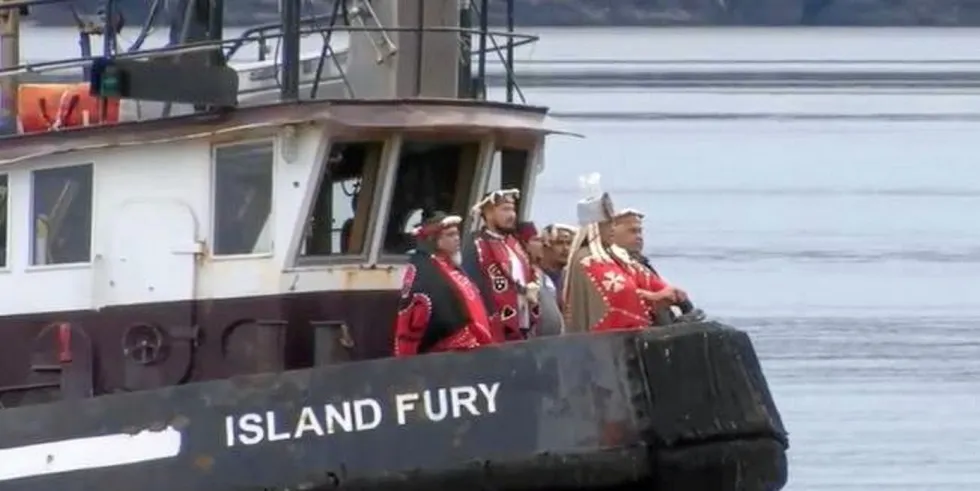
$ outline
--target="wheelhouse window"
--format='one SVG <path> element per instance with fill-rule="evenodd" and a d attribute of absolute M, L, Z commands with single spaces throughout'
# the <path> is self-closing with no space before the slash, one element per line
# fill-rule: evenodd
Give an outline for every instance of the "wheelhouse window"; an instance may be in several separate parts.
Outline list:
<path fill-rule="evenodd" d="M 31 265 L 48 265 L 78 263 L 85 263 L 91 261 L 91 249 L 93 202 L 93 164 L 72 166 L 38 170 L 32 172 L 32 207 L 33 235 L 31 258 Z"/>
<path fill-rule="evenodd" d="M 304 240 L 301 251 L 301 257 L 319 257 L 343 255 L 359 255 L 365 252 L 368 226 L 372 213 L 372 206 L 384 142 L 343 142 L 332 145 L 309 216 Z"/>
<path fill-rule="evenodd" d="M 0 175 L 0 268 L 7 268 L 8 243 L 8 206 L 9 198 L 8 175 Z"/>
<path fill-rule="evenodd" d="M 403 254 L 415 247 L 410 232 L 414 227 L 437 211 L 443 211 L 465 217 L 472 203 L 471 189 L 476 175 L 480 146 L 478 142 L 455 143 L 405 140 L 398 163 L 395 187 L 386 227 L 383 248 L 384 254 Z"/>
<path fill-rule="evenodd" d="M 527 190 L 528 174 L 531 170 L 530 152 L 522 149 L 499 148 L 494 155 L 487 191 L 498 189 L 520 189 L 523 195 Z M 519 200 L 518 205 L 518 212 L 520 215 L 524 200 Z"/>
<path fill-rule="evenodd" d="M 240 255 L 266 253 L 272 251 L 272 211 L 274 144 L 270 139 L 215 147 L 214 152 L 213 255 Z"/>

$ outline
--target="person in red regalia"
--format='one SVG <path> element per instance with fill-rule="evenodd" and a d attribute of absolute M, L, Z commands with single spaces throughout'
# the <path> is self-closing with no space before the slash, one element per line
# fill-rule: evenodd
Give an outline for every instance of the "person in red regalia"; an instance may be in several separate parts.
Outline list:
<path fill-rule="evenodd" d="M 628 262 L 635 271 L 641 288 L 655 293 L 663 291 L 670 284 L 662 278 L 643 253 L 643 222 L 645 215 L 634 208 L 626 208 L 617 212 L 614 217 L 612 241 L 614 245 L 613 249 L 622 260 Z M 703 311 L 695 307 L 685 291 L 675 287 L 671 295 L 669 290 L 661 297 L 659 302 L 650 302 L 654 324 L 663 325 L 679 322 L 694 322 L 704 320 L 705 316 Z M 679 309 L 681 316 L 676 315 L 672 307 Z"/>
<path fill-rule="evenodd" d="M 601 191 L 598 174 L 593 174 L 582 179 L 582 184 L 587 194 L 587 198 L 579 202 L 577 210 L 581 227 L 573 242 L 571 256 L 564 279 L 563 292 L 566 320 L 566 332 L 604 331 L 630 329 L 641 329 L 651 325 L 650 309 L 652 305 L 673 301 L 676 297 L 676 291 L 668 285 L 648 283 L 612 246 L 612 228 L 615 212 L 609 195 Z"/>
<path fill-rule="evenodd" d="M 405 273 L 395 328 L 394 355 L 399 357 L 438 352 L 470 350 L 494 343 L 490 330 L 490 321 L 478 289 L 459 267 L 456 261 L 460 250 L 460 217 L 437 213 L 415 229 L 416 248 L 410 255 L 408 268 Z"/>
<path fill-rule="evenodd" d="M 463 268 L 480 289 L 486 306 L 491 315 L 491 322 L 494 339 L 498 341 L 526 340 L 537 324 L 539 311 L 537 295 L 540 289 L 535 272 L 527 253 L 515 235 L 517 222 L 516 201 L 521 196 L 518 189 L 492 191 L 472 207 L 473 215 L 483 220 L 483 226 L 463 248 L 462 262 Z"/>

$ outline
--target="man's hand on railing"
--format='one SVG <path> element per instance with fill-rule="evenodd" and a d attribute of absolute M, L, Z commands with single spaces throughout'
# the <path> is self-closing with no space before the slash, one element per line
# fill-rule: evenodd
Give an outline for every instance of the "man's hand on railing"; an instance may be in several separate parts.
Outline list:
<path fill-rule="evenodd" d="M 647 290 L 638 290 L 638 293 L 641 298 L 653 308 L 668 307 L 677 302 L 678 294 L 677 289 L 668 286 L 656 292 L 654 292 Z"/>

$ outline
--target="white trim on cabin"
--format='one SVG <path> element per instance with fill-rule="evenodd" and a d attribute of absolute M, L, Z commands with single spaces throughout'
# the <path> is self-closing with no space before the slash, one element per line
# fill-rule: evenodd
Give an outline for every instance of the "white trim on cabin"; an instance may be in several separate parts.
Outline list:
<path fill-rule="evenodd" d="M 493 137 L 488 137 L 481 141 L 480 146 L 477 169 L 475 173 L 473 186 L 471 186 L 470 193 L 471 201 L 476 201 L 488 187 L 489 182 L 493 173 L 495 155 L 497 150 L 496 141 Z M 463 229 L 473 233 L 479 228 L 480 222 L 470 212 L 465 218 Z"/>
<path fill-rule="evenodd" d="M 275 254 L 275 235 L 272 231 L 275 227 L 275 217 L 277 212 L 276 201 L 277 170 L 284 161 L 281 157 L 280 140 L 279 136 L 271 135 L 219 143 L 211 145 L 209 161 L 209 228 L 206 248 L 211 260 L 216 261 L 233 260 L 253 258 L 272 258 Z M 215 248 L 217 244 L 217 216 L 218 208 L 216 202 L 218 180 L 217 169 L 217 154 L 221 149 L 258 144 L 270 144 L 270 199 L 269 214 L 257 240 L 256 245 L 260 243 L 258 239 L 267 233 L 273 233 L 268 242 L 268 250 L 264 250 L 245 253 L 219 254 Z"/>
<path fill-rule="evenodd" d="M 544 168 L 544 139 L 538 141 L 534 148 L 528 152 L 527 167 L 524 178 L 521 200 L 522 200 L 521 215 L 522 220 L 530 220 L 530 211 L 533 206 L 533 200 L 535 196 L 535 186 L 533 185 L 537 178 Z"/>
<path fill-rule="evenodd" d="M 97 222 L 96 215 L 98 193 L 97 188 L 98 174 L 99 170 L 94 160 L 83 160 L 76 162 L 62 162 L 58 164 L 35 167 L 29 170 L 27 176 L 29 184 L 28 189 L 28 233 L 26 238 L 28 242 L 28 260 L 25 270 L 32 271 L 57 270 L 87 268 L 94 262 Z M 37 245 L 36 241 L 37 237 L 37 223 L 35 205 L 36 176 L 37 172 L 90 166 L 91 194 L 89 214 L 90 230 L 88 250 L 88 260 L 46 264 L 36 264 Z"/>
<path fill-rule="evenodd" d="M 376 210 L 380 209 L 382 197 L 388 192 L 384 186 L 386 160 L 390 151 L 393 139 L 401 138 L 398 134 L 383 139 L 375 138 L 339 138 L 330 141 L 323 154 L 317 157 L 315 172 L 309 181 L 314 184 L 302 208 L 306 212 L 303 216 L 290 248 L 294 266 L 310 266 L 344 264 L 359 264 L 372 263 L 371 254 L 373 247 L 372 236 L 374 225 L 377 220 Z M 380 149 L 375 169 L 374 186 L 370 191 L 371 201 L 367 208 L 371 215 L 365 228 L 361 251 L 354 253 L 339 252 L 327 255 L 301 255 L 311 216 L 313 203 L 319 198 L 319 194 L 327 176 L 328 161 L 336 145 L 358 144 L 377 145 Z M 331 191 L 331 200 L 335 202 L 337 197 Z M 332 202 L 331 207 L 332 214 L 335 209 Z M 372 152 L 367 152 L 364 157 L 370 156 Z M 366 188 L 362 188 L 360 192 L 365 192 Z M 337 184 L 331 180 L 330 185 Z M 369 162 L 363 162 L 366 167 Z"/>
<path fill-rule="evenodd" d="M 292 230 L 285 248 L 286 260 L 285 264 L 297 265 L 302 258 L 300 252 L 303 246 L 309 221 L 309 213 L 317 197 L 319 187 L 324 177 L 324 171 L 332 148 L 336 141 L 325 129 L 321 129 L 320 138 L 314 153 L 313 161 L 306 172 L 301 174 L 293 183 L 297 186 L 305 185 L 311 189 L 303 194 L 299 204 L 299 213 L 294 217 Z M 297 157 L 296 162 L 290 164 L 293 168 L 297 168 L 299 160 Z M 289 185 L 289 179 L 282 179 L 283 185 Z M 366 252 L 360 256 L 366 257 Z"/>
<path fill-rule="evenodd" d="M 276 229 L 277 233 L 276 242 L 281 245 L 276 248 L 273 264 L 281 266 L 274 274 L 280 274 L 283 269 L 295 264 L 305 233 L 305 227 L 309 217 L 308 213 L 317 193 L 317 180 L 321 173 L 332 144 L 332 139 L 324 126 L 297 127 L 294 134 L 296 158 L 288 162 L 284 159 L 279 161 L 277 169 L 276 194 L 277 206 Z"/>
<path fill-rule="evenodd" d="M 390 137 L 386 143 L 379 169 L 380 177 L 378 191 L 379 195 L 375 201 L 376 206 L 373 210 L 389 209 L 394 198 L 394 192 L 399 164 L 399 159 L 405 138 L 400 134 L 395 134 Z M 386 213 L 383 217 L 375 213 L 372 218 L 373 222 L 370 228 L 368 239 L 369 249 L 368 264 L 377 264 L 381 256 L 387 228 L 387 223 L 390 213 Z"/>
<path fill-rule="evenodd" d="M 365 231 L 365 251 L 358 255 L 319 256 L 313 261 L 298 261 L 308 215 L 333 144 L 346 141 L 375 141 L 383 143 L 371 210 L 388 209 L 393 201 L 403 136 L 393 129 L 382 141 L 378 130 L 369 131 L 362 140 L 344 132 L 344 139 L 332 140 L 328 124 L 309 124 L 297 127 L 292 136 L 295 141 L 295 158 L 287 159 L 278 145 L 283 133 L 270 129 L 241 131 L 241 141 L 230 141 L 235 134 L 223 134 L 214 141 L 206 133 L 199 139 L 85 150 L 9 163 L 4 170 L 8 177 L 8 271 L 0 276 L 0 289 L 9 292 L 0 298 L 0 315 L 97 309 L 114 306 L 196 299 L 225 299 L 331 291 L 398 291 L 404 269 L 403 256 L 381 257 L 389 213 L 373 216 Z M 214 257 L 207 253 L 214 235 L 214 148 L 222 144 L 271 140 L 274 144 L 271 230 L 273 247 L 269 253 Z M 91 163 L 93 172 L 92 227 L 90 262 L 29 267 L 33 209 L 32 174 L 41 169 L 75 166 Z M 486 133 L 470 143 L 479 143 L 477 177 L 487 174 L 497 139 Z M 469 187 L 470 199 L 482 193 L 484 185 Z"/>

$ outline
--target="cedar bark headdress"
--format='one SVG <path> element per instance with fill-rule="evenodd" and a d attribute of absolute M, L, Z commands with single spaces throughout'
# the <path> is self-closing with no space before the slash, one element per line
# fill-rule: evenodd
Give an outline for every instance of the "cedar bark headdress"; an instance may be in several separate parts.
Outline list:
<path fill-rule="evenodd" d="M 544 227 L 541 232 L 541 238 L 546 245 L 550 245 L 558 236 L 559 232 L 566 232 L 574 237 L 578 232 L 579 228 L 574 226 L 560 223 L 553 223 L 555 224 L 550 224 Z"/>
<path fill-rule="evenodd" d="M 413 229 L 412 235 L 415 239 L 417 246 L 426 246 L 431 249 L 435 247 L 435 242 L 441 232 L 449 228 L 459 226 L 462 221 L 461 217 L 454 215 L 449 215 L 444 212 L 437 211 L 429 218 L 424 221 Z M 434 250 L 430 250 L 427 252 L 434 252 Z"/>

